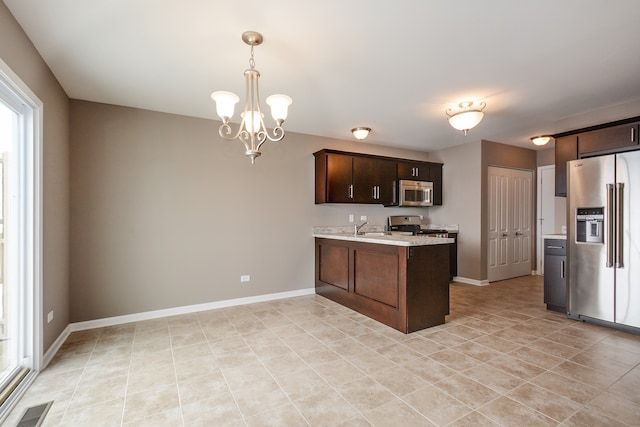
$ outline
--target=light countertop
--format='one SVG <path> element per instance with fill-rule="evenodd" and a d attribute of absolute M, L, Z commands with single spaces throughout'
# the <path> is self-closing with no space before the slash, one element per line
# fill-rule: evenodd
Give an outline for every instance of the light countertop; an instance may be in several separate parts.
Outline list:
<path fill-rule="evenodd" d="M 565 239 L 566 241 L 566 234 L 546 234 L 542 236 L 544 240 L 545 239 Z"/>
<path fill-rule="evenodd" d="M 350 227 L 313 227 L 312 237 L 341 240 L 399 246 L 419 246 L 454 243 L 454 238 L 445 238 L 429 237 L 422 235 L 414 235 L 404 232 L 392 232 L 389 234 L 379 235 L 373 233 L 379 233 L 381 234 L 382 230 L 375 230 L 367 229 L 365 234 L 356 236 Z"/>

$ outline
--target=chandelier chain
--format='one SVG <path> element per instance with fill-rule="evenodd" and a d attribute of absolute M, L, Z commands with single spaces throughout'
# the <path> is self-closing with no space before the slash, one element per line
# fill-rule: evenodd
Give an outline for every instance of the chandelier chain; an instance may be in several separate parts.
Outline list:
<path fill-rule="evenodd" d="M 253 45 L 251 46 L 249 63 L 250 67 L 251 70 L 255 69 L 254 51 L 254 47 Z"/>

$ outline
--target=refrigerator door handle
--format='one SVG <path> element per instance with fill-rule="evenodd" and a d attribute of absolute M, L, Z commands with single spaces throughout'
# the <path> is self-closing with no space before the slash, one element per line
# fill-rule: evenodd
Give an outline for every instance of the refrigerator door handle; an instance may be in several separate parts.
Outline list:
<path fill-rule="evenodd" d="M 614 248 L 613 244 L 614 232 L 614 208 L 613 204 L 614 192 L 614 184 L 606 184 L 607 194 L 607 225 L 606 248 L 607 254 L 606 267 L 609 268 L 613 267 L 614 257 Z"/>
<path fill-rule="evenodd" d="M 624 268 L 623 261 L 623 225 L 624 220 L 623 215 L 624 201 L 623 197 L 624 189 L 624 183 L 616 183 L 616 233 L 615 237 L 616 241 L 615 268 Z"/>

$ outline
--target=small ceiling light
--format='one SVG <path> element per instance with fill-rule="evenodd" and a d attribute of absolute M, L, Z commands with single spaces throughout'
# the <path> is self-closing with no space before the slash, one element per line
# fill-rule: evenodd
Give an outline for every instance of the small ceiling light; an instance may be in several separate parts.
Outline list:
<path fill-rule="evenodd" d="M 475 108 L 473 102 L 469 101 L 458 103 L 459 111 L 455 112 L 450 108 L 445 111 L 448 117 L 449 122 L 452 127 L 458 130 L 463 130 L 465 137 L 468 133 L 468 131 L 478 125 L 482 120 L 484 115 L 483 111 L 486 106 L 486 102 L 480 102 Z"/>
<path fill-rule="evenodd" d="M 530 138 L 533 143 L 538 146 L 542 146 L 546 144 L 550 141 L 551 137 L 552 136 L 546 135 L 542 135 L 540 136 L 535 136 Z"/>
<path fill-rule="evenodd" d="M 365 127 L 358 127 L 351 129 L 351 131 L 354 137 L 359 140 L 364 140 L 368 136 L 371 131 L 371 128 Z"/>
<path fill-rule="evenodd" d="M 276 125 L 273 129 L 273 136 L 269 134 L 264 123 L 264 115 L 261 110 L 258 84 L 260 73 L 255 67 L 254 54 L 254 46 L 260 45 L 263 41 L 263 37 L 260 33 L 253 31 L 247 31 L 242 34 L 242 40 L 251 47 L 251 54 L 249 62 L 250 68 L 244 71 L 246 82 L 246 93 L 244 110 L 241 115 L 242 119 L 237 133 L 232 136 L 232 131 L 229 124 L 234 112 L 235 104 L 239 102 L 239 97 L 233 93 L 222 91 L 213 92 L 211 97 L 216 103 L 216 111 L 223 123 L 219 129 L 219 135 L 226 140 L 233 140 L 238 139 L 245 145 L 245 155 L 251 158 L 251 162 L 255 164 L 255 158 L 261 156 L 260 147 L 268 139 L 275 142 L 283 139 L 285 134 L 282 125 L 287 117 L 288 107 L 292 102 L 291 98 L 285 95 L 278 94 L 269 96 L 265 101 L 271 108 L 271 112 Z"/>

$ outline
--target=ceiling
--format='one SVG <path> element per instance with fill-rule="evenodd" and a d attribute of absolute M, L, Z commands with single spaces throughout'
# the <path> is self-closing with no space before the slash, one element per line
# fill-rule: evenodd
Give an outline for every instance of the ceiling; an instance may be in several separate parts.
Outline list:
<path fill-rule="evenodd" d="M 640 0 L 547 0 L 525 1 L 503 0 L 400 0 L 394 1 L 344 0 L 303 1 L 297 0 L 254 1 L 177 0 L 3 0 L 71 98 L 133 107 L 197 117 L 217 119 L 210 92 L 227 89 L 244 98 L 244 71 L 248 66 L 250 48 L 241 41 L 241 33 L 251 29 L 263 33 L 265 43 L 255 48 L 255 64 L 260 73 L 261 97 L 282 92 L 294 98 L 284 130 L 343 139 L 351 138 L 349 130 L 359 125 L 374 128 L 366 143 L 429 151 L 483 139 L 535 149 L 528 137 L 543 133 L 555 133 L 640 115 Z M 486 102 L 485 119 L 466 136 L 449 126 L 444 110 L 466 100 Z"/>

